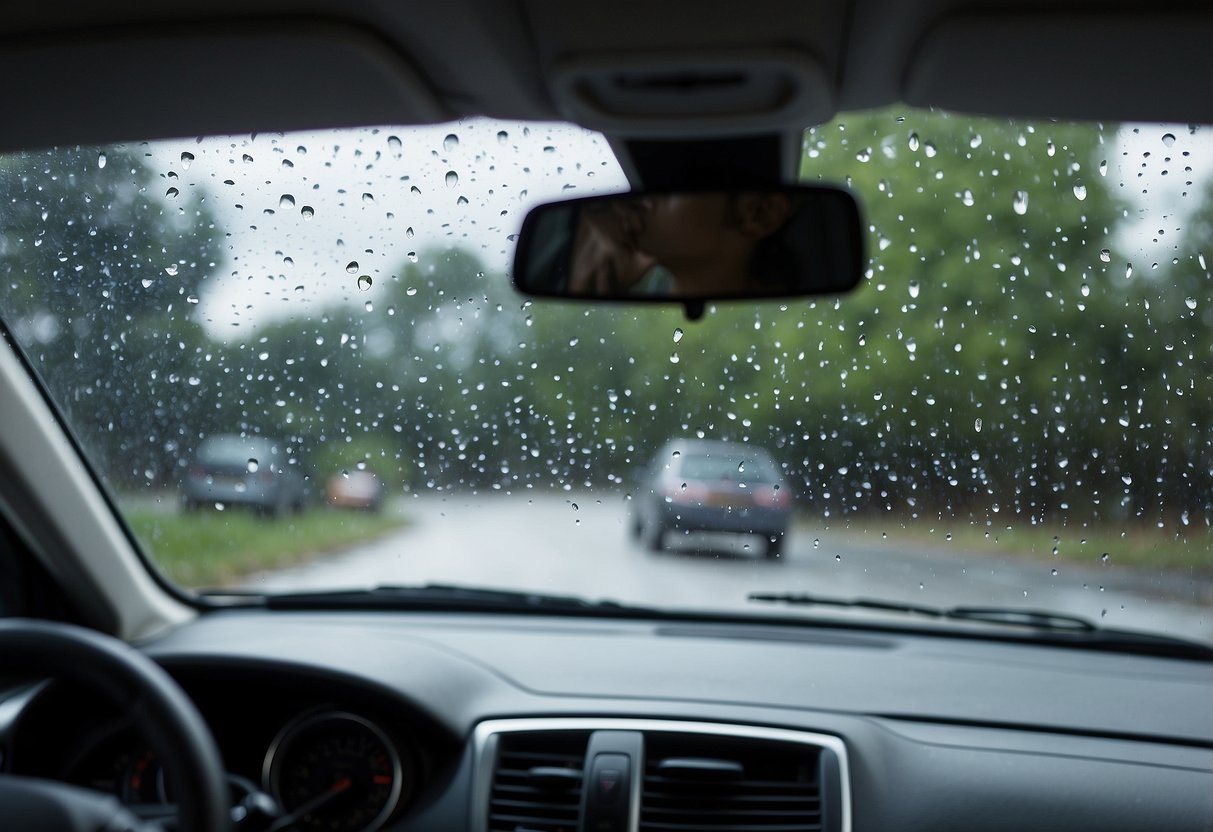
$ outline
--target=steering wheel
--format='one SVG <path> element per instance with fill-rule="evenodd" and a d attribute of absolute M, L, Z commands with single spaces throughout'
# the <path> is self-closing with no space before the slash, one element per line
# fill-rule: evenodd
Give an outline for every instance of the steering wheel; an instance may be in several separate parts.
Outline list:
<path fill-rule="evenodd" d="M 231 828 L 228 788 L 224 768 L 215 741 L 197 709 L 170 676 L 150 659 L 123 642 L 77 626 L 36 620 L 0 619 L 0 665 L 6 677 L 67 679 L 105 698 L 133 717 L 136 726 L 165 763 L 165 774 L 178 803 L 179 819 L 176 829 L 186 832 L 228 832 Z M 0 829 L 65 830 L 72 832 L 161 829 L 159 825 L 142 822 L 120 804 L 117 798 L 61 783 L 0 773 Z"/>

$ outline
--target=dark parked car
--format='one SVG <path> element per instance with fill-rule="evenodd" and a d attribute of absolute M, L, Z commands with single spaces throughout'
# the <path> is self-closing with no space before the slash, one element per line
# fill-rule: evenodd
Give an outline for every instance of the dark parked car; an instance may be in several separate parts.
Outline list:
<path fill-rule="evenodd" d="M 285 444 L 277 440 L 257 436 L 217 435 L 206 439 L 198 448 L 183 487 L 183 506 L 188 510 L 214 504 L 249 506 L 269 515 L 280 515 L 290 510 L 302 511 L 307 501 L 307 483 L 298 463 L 287 455 Z"/>
<path fill-rule="evenodd" d="M 782 554 L 790 510 L 790 495 L 776 464 L 765 450 L 744 444 L 702 440 L 673 440 L 666 443 L 644 471 L 634 497 L 632 532 L 647 548 L 656 551 L 663 547 L 667 532 L 713 532 L 759 535 L 765 539 L 765 555 L 772 559 Z"/>

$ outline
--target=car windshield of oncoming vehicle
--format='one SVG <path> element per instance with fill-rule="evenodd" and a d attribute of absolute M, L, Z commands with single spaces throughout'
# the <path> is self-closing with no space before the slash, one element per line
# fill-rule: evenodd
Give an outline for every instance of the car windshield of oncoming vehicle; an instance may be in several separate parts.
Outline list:
<path fill-rule="evenodd" d="M 847 185 L 860 197 L 869 231 L 870 273 L 847 298 L 710 305 L 703 320 L 689 323 L 679 308 L 528 302 L 509 286 L 508 265 L 525 210 L 538 202 L 627 188 L 604 138 L 569 126 L 471 121 L 438 126 L 196 139 L 20 153 L 1 157 L 0 316 L 46 385 L 152 563 L 182 587 L 274 592 L 437 582 L 567 593 L 659 606 L 785 614 L 814 612 L 753 605 L 750 591 L 806 592 L 942 605 L 994 605 L 1075 613 L 1100 623 L 1213 640 L 1211 530 L 1213 514 L 1213 300 L 1207 260 L 1213 253 L 1209 135 L 1184 127 L 987 120 L 900 108 L 845 116 L 804 133 L 802 179 Z M 748 478 L 744 460 L 688 462 L 684 481 L 652 474 L 679 468 L 655 457 L 669 440 L 741 442 L 778 466 L 782 488 L 697 487 L 691 469 Z"/>

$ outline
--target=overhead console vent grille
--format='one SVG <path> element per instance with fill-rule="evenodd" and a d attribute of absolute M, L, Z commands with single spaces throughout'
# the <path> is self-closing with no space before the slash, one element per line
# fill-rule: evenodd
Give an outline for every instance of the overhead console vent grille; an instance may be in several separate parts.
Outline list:
<path fill-rule="evenodd" d="M 640 832 L 816 832 L 823 829 L 819 749 L 801 744 L 718 735 L 645 732 L 645 767 L 640 818 Z"/>
<path fill-rule="evenodd" d="M 542 732 L 506 733 L 500 736 L 496 765 L 489 802 L 488 832 L 513 832 L 523 829 L 539 832 L 576 832 L 578 828 L 584 762 L 590 731 L 546 731 Z"/>

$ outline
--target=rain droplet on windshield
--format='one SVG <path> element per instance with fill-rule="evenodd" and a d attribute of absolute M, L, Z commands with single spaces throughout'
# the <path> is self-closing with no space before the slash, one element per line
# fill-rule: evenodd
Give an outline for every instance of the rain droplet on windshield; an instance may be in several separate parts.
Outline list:
<path fill-rule="evenodd" d="M 673 333 L 673 339 L 674 343 L 678 343 L 682 340 L 684 333 L 681 328 L 676 328 Z"/>
<path fill-rule="evenodd" d="M 193 154 L 187 151 L 181 153 L 180 158 L 181 166 L 183 170 L 188 170 L 195 158 Z"/>
<path fill-rule="evenodd" d="M 1198 304 L 1197 300 L 1192 297 L 1187 297 L 1185 300 L 1185 304 L 1189 310 L 1194 310 L 1197 308 Z"/>
<path fill-rule="evenodd" d="M 280 197 L 279 206 L 280 210 L 289 210 L 295 208 L 295 201 L 293 196 L 289 194 L 284 194 Z"/>
<path fill-rule="evenodd" d="M 175 187 L 170 187 L 165 194 L 167 198 L 176 198 L 179 194 L 179 189 Z"/>
<path fill-rule="evenodd" d="M 254 473 L 258 471 L 259 465 L 258 460 L 254 458 L 249 458 L 247 461 L 247 471 L 250 473 Z"/>
<path fill-rule="evenodd" d="M 920 284 L 916 281 L 911 281 L 908 286 L 908 291 L 911 299 L 917 299 L 920 292 Z"/>
<path fill-rule="evenodd" d="M 458 185 L 459 177 L 455 171 L 451 170 L 446 173 L 445 180 L 447 187 L 454 187 Z"/>
<path fill-rule="evenodd" d="M 509 138 L 509 135 L 507 131 L 502 130 L 502 131 L 497 132 L 496 137 L 498 142 L 503 145 L 507 143 Z"/>
<path fill-rule="evenodd" d="M 402 147 L 402 143 L 400 138 L 394 135 L 390 135 L 387 140 L 389 151 L 396 155 L 400 154 Z"/>
<path fill-rule="evenodd" d="M 360 291 L 368 291 L 371 287 L 373 283 L 371 276 L 367 275 L 360 275 L 357 280 L 357 284 Z"/>
<path fill-rule="evenodd" d="M 1176 138 L 1174 134 L 1167 132 L 1162 137 L 1162 142 L 1166 147 L 1170 147 L 1174 145 Z"/>
<path fill-rule="evenodd" d="M 1087 189 L 1081 180 L 1075 180 L 1073 187 L 1073 192 L 1076 198 L 1081 201 L 1085 200 L 1087 195 Z"/>
<path fill-rule="evenodd" d="M 982 419 L 979 417 L 974 420 L 974 428 L 975 432 L 980 433 L 982 429 L 983 423 Z"/>
<path fill-rule="evenodd" d="M 1028 195 L 1026 191 L 1021 190 L 1017 190 L 1012 205 L 1014 212 L 1018 215 L 1025 215 L 1028 209 Z"/>
<path fill-rule="evenodd" d="M 356 261 L 350 261 L 345 268 L 348 273 L 353 274 L 357 273 L 360 264 Z"/>
<path fill-rule="evenodd" d="M 301 215 L 304 220 L 311 220 L 314 216 L 314 207 L 305 205 L 301 209 Z"/>
<path fill-rule="evenodd" d="M 99 153 L 97 161 L 98 168 L 104 168 L 107 163 L 107 157 L 105 153 Z"/>
<path fill-rule="evenodd" d="M 920 146 L 920 141 L 917 133 L 911 133 L 908 138 L 908 146 L 911 151 L 917 151 Z"/>
<path fill-rule="evenodd" d="M 443 148 L 445 152 L 450 152 L 457 148 L 459 144 L 459 139 L 457 135 L 452 133 L 446 136 L 443 141 Z"/>
<path fill-rule="evenodd" d="M 375 204 L 375 199 L 374 195 L 368 192 L 364 192 L 362 195 L 362 201 L 366 204 Z"/>

